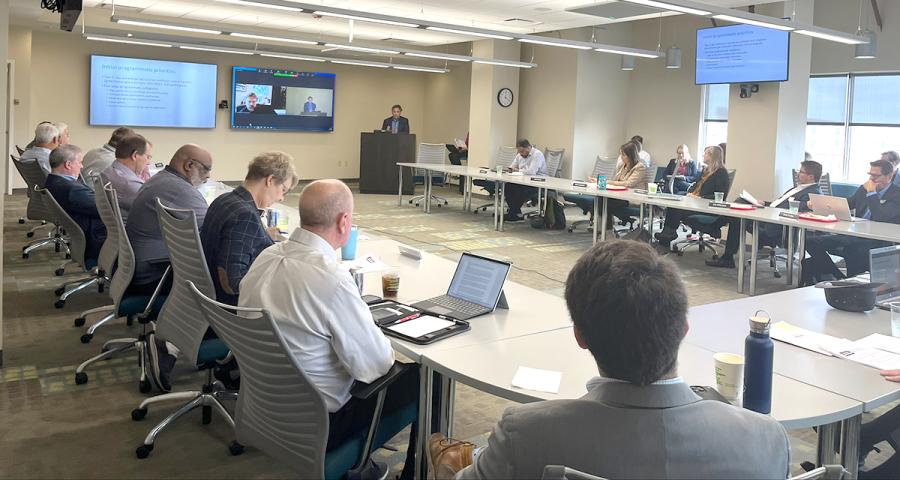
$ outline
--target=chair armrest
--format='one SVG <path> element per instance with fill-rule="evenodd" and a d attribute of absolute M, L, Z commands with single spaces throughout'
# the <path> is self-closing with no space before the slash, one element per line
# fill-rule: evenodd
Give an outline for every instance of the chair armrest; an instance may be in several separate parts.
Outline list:
<path fill-rule="evenodd" d="M 415 368 L 416 365 L 411 363 L 408 364 L 395 361 L 389 371 L 384 375 L 371 383 L 366 383 L 355 381 L 351 388 L 350 392 L 352 397 L 362 399 L 367 399 L 388 387 L 410 368 Z"/>

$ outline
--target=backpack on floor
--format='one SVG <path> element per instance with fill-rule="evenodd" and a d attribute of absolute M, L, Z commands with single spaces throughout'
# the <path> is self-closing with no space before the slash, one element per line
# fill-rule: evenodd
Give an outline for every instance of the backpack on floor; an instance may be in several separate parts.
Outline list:
<path fill-rule="evenodd" d="M 531 227 L 538 229 L 543 229 L 560 230 L 566 228 L 566 219 L 563 206 L 560 202 L 558 202 L 554 195 L 550 195 L 547 200 L 547 204 L 543 215 L 536 217 L 531 220 Z"/>

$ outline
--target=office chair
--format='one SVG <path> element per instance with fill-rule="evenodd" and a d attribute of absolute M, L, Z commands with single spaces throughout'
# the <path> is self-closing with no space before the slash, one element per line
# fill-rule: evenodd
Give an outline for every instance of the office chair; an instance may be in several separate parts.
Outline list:
<path fill-rule="evenodd" d="M 859 187 L 859 185 L 843 183 L 831 183 L 831 194 L 838 197 L 849 198 L 853 196 Z"/>
<path fill-rule="evenodd" d="M 55 308 L 63 308 L 68 298 L 76 293 L 99 283 L 101 277 L 98 271 L 96 258 L 85 258 L 86 240 L 85 234 L 79 226 L 58 203 L 47 189 L 37 188 L 36 193 L 44 204 L 48 205 L 55 219 L 54 223 L 65 229 L 68 235 L 68 249 L 71 258 L 66 263 L 73 263 L 81 267 L 89 276 L 65 282 L 53 292 L 59 297 L 54 304 Z M 57 275 L 64 273 L 65 264 L 56 270 Z"/>
<path fill-rule="evenodd" d="M 304 372 L 302 367 L 290 353 L 278 325 L 264 309 L 234 307 L 217 302 L 204 295 L 195 285 L 188 283 L 204 318 L 230 349 L 241 367 L 241 388 L 235 409 L 235 430 L 238 444 L 257 448 L 286 464 L 303 477 L 333 479 L 352 477 L 369 463 L 370 451 L 379 448 L 413 421 L 417 417 L 416 406 L 411 406 L 382 419 L 381 412 L 388 386 L 408 368 L 415 368 L 410 364 L 395 363 L 387 374 L 370 384 L 355 383 L 350 392 L 353 397 L 362 399 L 377 398 L 371 426 L 326 453 L 328 433 L 328 413 L 321 396 Z"/>
<path fill-rule="evenodd" d="M 26 150 L 17 145 L 15 145 L 15 148 L 18 153 L 19 156 L 21 156 L 25 151 Z"/>
<path fill-rule="evenodd" d="M 98 288 L 101 294 L 110 282 L 118 255 L 119 249 L 118 230 L 115 226 L 115 216 L 104 187 L 104 183 L 100 175 L 92 176 L 92 187 L 94 191 L 95 203 L 101 218 L 107 230 L 107 237 L 100 250 L 97 262 Z M 114 313 L 115 305 L 106 305 L 84 311 L 75 319 L 74 324 L 77 328 L 83 326 L 88 316 L 103 313 L 107 322 L 115 317 Z"/>
<path fill-rule="evenodd" d="M 141 334 L 135 338 L 118 338 L 107 341 L 103 346 L 100 354 L 88 359 L 76 368 L 75 383 L 80 385 L 88 382 L 88 376 L 84 370 L 91 364 L 134 349 L 138 352 L 140 371 L 139 389 L 142 394 L 151 391 L 150 375 L 147 358 L 147 342 L 149 323 L 157 315 L 167 296 L 161 292 L 169 274 L 168 269 L 151 295 L 131 294 L 127 292 L 133 276 L 135 267 L 135 257 L 124 227 L 115 190 L 108 187 L 104 189 L 109 203 L 112 208 L 115 220 L 111 225 L 118 240 L 119 252 L 116 266 L 109 285 L 109 294 L 114 303 L 114 316 L 107 316 L 91 325 L 81 337 L 81 343 L 89 343 L 97 329 L 114 318 L 125 317 L 129 326 L 136 318 L 141 326 Z"/>
<path fill-rule="evenodd" d="M 171 290 L 159 313 L 154 330 L 149 334 L 148 345 L 158 339 L 175 345 L 190 364 L 207 371 L 206 381 L 198 391 L 164 393 L 145 399 L 132 413 L 132 420 L 139 421 L 146 417 L 149 406 L 171 400 L 188 400 L 188 402 L 171 413 L 152 429 L 135 452 L 138 459 L 146 458 L 154 448 L 155 440 L 159 433 L 185 414 L 198 407 L 202 407 L 202 424 L 210 424 L 212 409 L 223 416 L 232 428 L 234 423 L 229 413 L 221 404 L 221 400 L 236 400 L 237 392 L 226 388 L 213 377 L 213 369 L 229 355 L 228 347 L 218 338 L 208 333 L 210 326 L 194 299 L 188 284 L 208 296 L 215 296 L 215 290 L 205 259 L 194 212 L 189 209 L 176 209 L 164 206 L 158 198 L 156 206 L 162 235 L 168 248 L 173 278 Z M 231 444 L 230 451 L 234 456 L 242 452 L 242 447 Z M 169 392 L 165 385 L 156 384 L 157 390 Z M 151 364 L 151 368 L 157 368 L 156 364 Z M 150 377 L 155 383 L 155 376 Z"/>
<path fill-rule="evenodd" d="M 565 149 L 554 149 L 547 147 L 544 151 L 548 177 L 558 178 L 562 170 Z M 523 215 L 526 218 L 543 215 L 545 211 L 550 194 L 550 190 L 542 187 L 538 187 L 537 194 L 529 199 L 527 203 L 538 208 Z"/>
<path fill-rule="evenodd" d="M 541 476 L 541 480 L 606 480 L 603 478 L 589 474 L 560 465 L 546 465 Z"/>
<path fill-rule="evenodd" d="M 564 193 L 563 197 L 566 202 L 570 202 L 564 206 L 576 206 L 581 208 L 583 214 L 589 214 L 591 218 L 584 220 L 579 220 L 572 222 L 567 229 L 571 234 L 579 225 L 587 225 L 589 226 L 593 224 L 593 213 L 594 197 L 590 195 L 575 193 Z M 597 156 L 592 172 L 591 176 L 595 178 L 602 176 L 609 178 L 615 175 L 616 168 L 618 159 L 613 157 L 603 157 Z"/>
<path fill-rule="evenodd" d="M 52 225 L 52 229 L 46 237 L 31 242 L 22 248 L 22 257 L 28 259 L 31 252 L 46 245 L 53 245 L 57 253 L 66 248 L 63 230 L 52 222 L 53 214 L 49 207 L 43 202 L 42 197 L 35 193 L 35 188 L 44 188 L 47 175 L 37 162 L 22 162 L 15 157 L 11 157 L 14 165 L 26 183 L 29 200 L 26 211 L 26 219 L 40 221 L 41 225 L 33 228 L 25 235 L 31 239 L 37 230 L 48 224 Z"/>
<path fill-rule="evenodd" d="M 623 218 L 620 219 L 621 223 L 627 225 L 628 230 L 633 230 L 641 218 L 641 211 L 640 206 L 630 205 L 622 210 Z M 651 165 L 646 174 L 645 183 L 661 183 L 665 178 L 665 167 Z M 649 222 L 653 222 L 657 219 L 648 217 L 646 220 Z M 638 227 L 643 229 L 643 223 Z M 641 186 L 642 189 L 647 187 Z M 662 210 L 655 210 L 658 212 Z"/>
<path fill-rule="evenodd" d="M 509 167 L 515 159 L 517 152 L 516 147 L 505 146 L 501 146 L 495 159 L 495 165 L 504 166 Z M 478 186 L 486 190 L 491 198 L 496 194 L 496 182 L 485 179 L 474 179 L 473 185 Z M 492 201 L 475 207 L 472 212 L 476 214 L 480 211 L 486 212 L 488 208 L 493 208 L 494 204 Z M 504 208 L 501 204 L 500 208 Z"/>
<path fill-rule="evenodd" d="M 728 217 L 722 216 L 702 214 L 688 215 L 683 221 L 684 225 L 688 227 L 691 231 L 691 235 L 686 239 L 676 243 L 670 248 L 680 256 L 689 248 L 696 245 L 701 253 L 708 248 L 714 252 L 714 258 L 717 258 L 719 252 L 717 248 L 721 246 L 720 242 L 721 238 L 721 228 L 729 223 Z M 724 193 L 726 199 L 734 182 L 736 171 L 735 169 L 727 170 L 729 180 L 728 189 Z M 691 239 L 692 234 L 697 236 Z"/>
<path fill-rule="evenodd" d="M 850 478 L 849 472 L 841 465 L 824 465 L 796 476 L 790 477 L 790 480 L 841 480 Z"/>
<path fill-rule="evenodd" d="M 445 160 L 446 154 L 446 148 L 444 144 L 440 144 L 420 143 L 416 161 L 417 164 L 442 165 L 446 164 Z M 435 194 L 431 194 L 431 201 L 437 201 L 437 206 L 447 205 L 448 203 L 446 199 Z M 424 201 L 425 195 L 418 195 L 411 198 L 408 202 L 418 207 L 420 201 Z M 414 183 L 417 178 L 421 178 L 423 183 L 426 181 L 424 175 L 431 175 L 427 170 L 422 170 L 423 175 L 414 175 Z M 439 176 L 432 175 L 432 183 L 437 179 L 438 183 L 443 184 L 444 179 L 443 175 Z"/>

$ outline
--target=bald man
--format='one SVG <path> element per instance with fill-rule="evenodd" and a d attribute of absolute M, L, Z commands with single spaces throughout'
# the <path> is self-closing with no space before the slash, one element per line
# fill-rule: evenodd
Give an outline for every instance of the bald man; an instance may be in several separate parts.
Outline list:
<path fill-rule="evenodd" d="M 351 397 L 350 389 L 354 381 L 370 383 L 387 373 L 395 361 L 389 341 L 376 325 L 351 276 L 337 263 L 335 251 L 348 241 L 353 217 L 353 198 L 348 186 L 337 180 L 321 180 L 309 184 L 301 193 L 299 205 L 301 223 L 288 240 L 262 250 L 240 283 L 238 306 L 268 309 L 284 336 L 287 346 L 321 395 L 329 413 L 330 426 L 327 450 L 338 447 L 352 434 L 368 427 L 375 402 Z M 416 403 L 418 390 L 418 369 L 412 368 L 388 387 L 382 417 Z M 411 446 L 402 478 L 411 478 L 414 450 Z M 373 465 L 368 468 L 386 469 L 386 465 Z"/>

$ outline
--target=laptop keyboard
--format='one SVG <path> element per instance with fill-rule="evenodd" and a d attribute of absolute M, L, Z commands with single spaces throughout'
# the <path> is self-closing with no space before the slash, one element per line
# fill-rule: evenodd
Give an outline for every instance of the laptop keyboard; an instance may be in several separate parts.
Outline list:
<path fill-rule="evenodd" d="M 449 309 L 468 315 L 477 315 L 487 310 L 487 308 L 477 304 L 447 295 L 443 295 L 432 299 L 431 298 L 430 302 Z"/>

